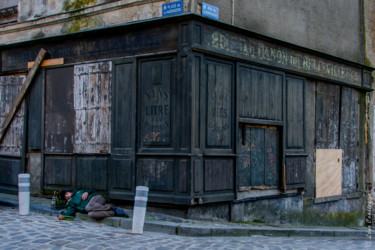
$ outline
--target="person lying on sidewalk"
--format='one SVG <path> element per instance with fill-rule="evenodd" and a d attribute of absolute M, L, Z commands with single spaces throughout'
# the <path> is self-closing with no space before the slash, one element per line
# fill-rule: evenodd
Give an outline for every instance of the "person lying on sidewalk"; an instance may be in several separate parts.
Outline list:
<path fill-rule="evenodd" d="M 84 213 L 88 213 L 91 218 L 100 219 L 111 216 L 129 217 L 125 211 L 120 208 L 112 207 L 105 204 L 105 198 L 94 190 L 78 190 L 74 191 L 70 189 L 63 189 L 59 194 L 61 199 L 67 200 L 67 209 L 57 216 L 60 221 L 66 216 L 74 216 L 76 212 Z"/>

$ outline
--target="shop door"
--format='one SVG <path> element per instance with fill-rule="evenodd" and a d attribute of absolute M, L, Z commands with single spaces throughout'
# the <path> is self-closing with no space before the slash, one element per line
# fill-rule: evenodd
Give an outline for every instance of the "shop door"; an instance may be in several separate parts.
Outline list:
<path fill-rule="evenodd" d="M 239 148 L 238 167 L 239 179 L 238 177 L 239 191 L 244 191 L 252 189 L 276 189 L 279 185 L 279 179 L 280 153 L 279 146 L 280 142 L 279 129 L 275 126 L 266 126 L 248 125 L 242 124 L 240 127 L 240 133 L 242 134 L 241 143 Z"/>

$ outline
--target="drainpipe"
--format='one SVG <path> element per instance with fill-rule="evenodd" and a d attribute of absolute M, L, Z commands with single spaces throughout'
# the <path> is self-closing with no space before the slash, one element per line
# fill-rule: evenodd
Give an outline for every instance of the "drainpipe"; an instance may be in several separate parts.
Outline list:
<path fill-rule="evenodd" d="M 232 0 L 232 18 L 231 22 L 232 20 L 232 25 L 234 25 L 234 11 L 235 13 L 234 6 L 235 6 L 234 3 L 235 0 Z"/>

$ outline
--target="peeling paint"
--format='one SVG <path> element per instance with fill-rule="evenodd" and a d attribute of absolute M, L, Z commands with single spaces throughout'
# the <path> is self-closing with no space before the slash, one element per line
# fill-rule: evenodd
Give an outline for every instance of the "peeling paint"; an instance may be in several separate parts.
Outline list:
<path fill-rule="evenodd" d="M 17 156 L 21 156 L 22 150 L 22 138 L 23 134 L 24 114 L 24 103 L 22 103 L 6 133 L 5 137 L 0 145 L 0 154 L 3 155 Z M 19 91 L 26 77 L 27 76 L 4 76 L 0 78 L 0 125 L 1 127 L 13 103 L 16 98 Z"/>
<path fill-rule="evenodd" d="M 93 153 L 110 152 L 111 134 L 110 126 L 111 118 L 111 74 L 112 66 L 111 62 L 101 62 L 103 63 L 98 63 L 79 65 L 75 66 L 74 71 L 74 106 L 76 115 L 75 124 L 75 136 L 74 151 L 77 153 Z"/>

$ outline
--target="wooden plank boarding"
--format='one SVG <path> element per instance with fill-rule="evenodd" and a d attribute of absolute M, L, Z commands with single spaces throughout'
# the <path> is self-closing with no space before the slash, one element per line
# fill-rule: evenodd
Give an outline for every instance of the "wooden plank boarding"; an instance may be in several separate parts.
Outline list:
<path fill-rule="evenodd" d="M 33 66 L 27 76 L 25 81 L 20 90 L 8 114 L 1 127 L 0 138 L 0 144 L 3 139 L 6 131 L 6 130 L 10 124 L 23 100 L 25 96 L 25 94 L 30 86 L 33 79 L 36 73 L 40 66 L 40 65 L 47 53 L 47 51 L 42 48 L 41 48 Z"/>
<path fill-rule="evenodd" d="M 342 157 L 343 153 L 342 149 L 317 149 L 316 152 L 316 198 L 339 195 L 343 194 L 342 193 Z"/>
<path fill-rule="evenodd" d="M 53 66 L 60 65 L 65 63 L 65 58 L 53 58 L 55 59 L 51 59 L 43 60 L 40 66 L 41 67 Z M 28 69 L 32 68 L 35 62 L 28 62 Z"/>

